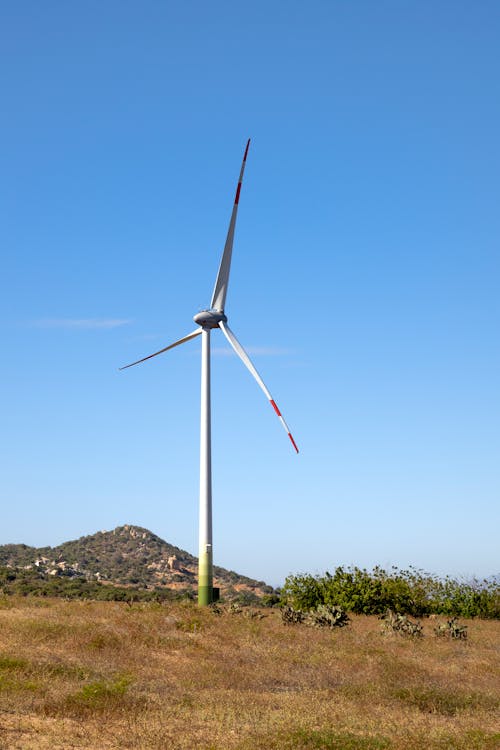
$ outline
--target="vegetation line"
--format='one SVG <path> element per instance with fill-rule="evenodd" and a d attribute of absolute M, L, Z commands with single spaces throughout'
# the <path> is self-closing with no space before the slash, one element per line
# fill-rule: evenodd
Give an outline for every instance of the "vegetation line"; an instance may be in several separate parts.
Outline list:
<path fill-rule="evenodd" d="M 346 611 L 358 614 L 381 615 L 389 609 L 399 613 L 419 617 L 434 614 L 456 617 L 500 619 L 500 585 L 498 579 L 462 581 L 449 577 L 442 579 L 415 569 L 401 570 L 393 567 L 390 573 L 379 567 L 369 571 L 355 567 L 348 568 L 338 567 L 332 575 L 327 571 L 324 575 L 298 574 L 288 576 L 281 593 L 281 601 L 297 610 L 308 611 L 323 605 L 334 605 Z"/>

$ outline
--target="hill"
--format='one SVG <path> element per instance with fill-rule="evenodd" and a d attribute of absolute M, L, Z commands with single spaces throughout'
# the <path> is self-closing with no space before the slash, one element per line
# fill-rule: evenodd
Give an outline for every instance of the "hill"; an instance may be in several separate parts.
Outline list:
<path fill-rule="evenodd" d="M 193 591 L 197 584 L 197 557 L 165 541 L 147 529 L 127 524 L 111 531 L 103 531 L 52 547 L 35 548 L 22 544 L 9 544 L 0 546 L 0 566 L 39 578 L 69 578 L 95 582 L 105 585 L 132 587 L 147 589 L 170 589 L 180 591 Z M 214 585 L 220 587 L 222 596 L 247 595 L 259 596 L 272 592 L 272 588 L 261 581 L 257 581 L 220 567 L 214 566 Z"/>

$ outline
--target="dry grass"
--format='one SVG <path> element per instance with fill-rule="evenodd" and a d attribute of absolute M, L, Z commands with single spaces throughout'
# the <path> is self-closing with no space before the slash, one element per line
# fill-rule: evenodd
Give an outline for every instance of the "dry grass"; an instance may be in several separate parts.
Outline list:
<path fill-rule="evenodd" d="M 433 637 L 434 622 L 424 626 L 425 638 L 417 640 L 381 636 L 379 620 L 369 617 L 355 617 L 348 628 L 332 631 L 283 626 L 278 611 L 268 611 L 263 619 L 228 613 L 219 616 L 190 604 L 160 605 L 8 599 L 0 600 L 0 749 L 67 750 L 71 748 L 155 750 L 471 750 L 500 748 L 500 727 L 498 723 L 499 621 L 469 621 L 469 641 L 455 642 Z"/>

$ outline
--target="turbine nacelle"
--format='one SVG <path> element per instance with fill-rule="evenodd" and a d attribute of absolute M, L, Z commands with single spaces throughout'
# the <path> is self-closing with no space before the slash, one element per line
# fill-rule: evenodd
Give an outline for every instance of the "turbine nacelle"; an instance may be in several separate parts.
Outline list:
<path fill-rule="evenodd" d="M 218 328 L 221 322 L 226 323 L 227 319 L 226 315 L 221 311 L 213 309 L 209 309 L 200 312 L 195 315 L 193 319 L 195 323 L 196 323 L 204 329 L 213 329 Z"/>

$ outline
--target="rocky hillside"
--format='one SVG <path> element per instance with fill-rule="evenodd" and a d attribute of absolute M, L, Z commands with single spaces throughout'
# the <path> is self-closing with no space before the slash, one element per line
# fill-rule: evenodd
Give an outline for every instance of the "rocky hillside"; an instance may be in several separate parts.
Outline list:
<path fill-rule="evenodd" d="M 0 566 L 33 572 L 43 576 L 73 577 L 109 585 L 185 590 L 195 589 L 197 582 L 197 558 L 185 551 L 166 542 L 148 530 L 140 527 L 126 525 L 110 531 L 103 531 L 52 547 L 35 548 L 20 544 L 11 544 L 0 546 Z M 214 585 L 220 587 L 222 595 L 247 592 L 260 596 L 273 590 L 265 584 L 216 566 L 214 570 Z"/>

